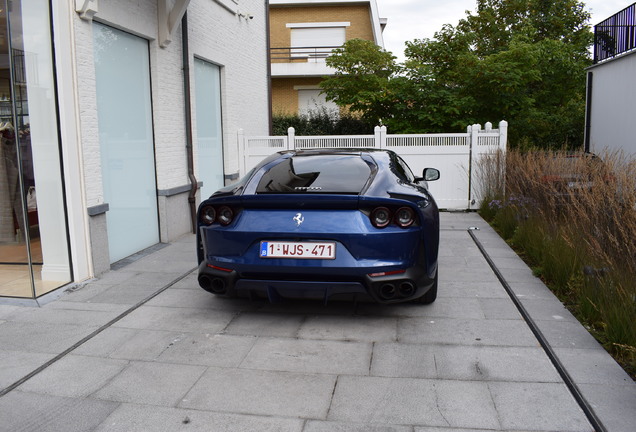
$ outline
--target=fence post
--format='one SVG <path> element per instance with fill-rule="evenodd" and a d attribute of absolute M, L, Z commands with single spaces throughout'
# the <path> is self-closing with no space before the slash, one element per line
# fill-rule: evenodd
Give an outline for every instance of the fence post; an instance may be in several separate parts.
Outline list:
<path fill-rule="evenodd" d="M 381 149 L 386 148 L 386 126 L 375 126 L 374 131 L 374 146 L 375 148 L 379 148 Z"/>
<path fill-rule="evenodd" d="M 237 138 L 239 157 L 240 164 L 239 168 L 240 172 L 240 177 L 243 177 L 246 173 L 246 158 L 248 149 L 246 147 L 244 132 L 243 128 L 239 128 L 237 132 Z"/>
<path fill-rule="evenodd" d="M 468 208 L 472 209 L 474 204 L 476 204 L 476 201 L 474 197 L 473 190 L 474 177 L 475 171 L 473 165 L 478 159 L 478 145 L 479 133 L 481 130 L 481 125 L 477 124 L 473 124 L 469 131 L 470 135 L 469 165 L 468 176 Z"/>
<path fill-rule="evenodd" d="M 507 145 L 507 136 L 508 122 L 504 120 L 502 120 L 499 124 L 499 149 L 500 149 L 504 152 L 506 151 Z"/>
<path fill-rule="evenodd" d="M 507 143 L 507 139 L 508 121 L 502 120 L 499 124 L 499 131 L 500 135 L 499 140 L 499 154 L 501 155 L 502 159 L 500 166 L 501 170 L 502 188 L 502 192 L 505 197 L 506 195 L 506 161 Z"/>
<path fill-rule="evenodd" d="M 384 125 L 380 127 L 380 148 L 385 149 L 387 146 L 387 127 Z"/>
<path fill-rule="evenodd" d="M 485 131 L 487 132 L 491 132 L 492 130 L 492 123 L 490 122 L 486 122 L 485 125 Z"/>
<path fill-rule="evenodd" d="M 295 130 L 292 126 L 288 128 L 287 150 L 291 150 L 295 149 Z"/>

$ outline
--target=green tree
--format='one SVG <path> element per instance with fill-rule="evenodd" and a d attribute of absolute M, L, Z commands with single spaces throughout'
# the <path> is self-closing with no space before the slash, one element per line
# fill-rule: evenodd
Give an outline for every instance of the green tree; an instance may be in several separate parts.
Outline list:
<path fill-rule="evenodd" d="M 391 80 L 398 69 L 395 56 L 379 47 L 371 41 L 359 39 L 348 40 L 341 48 L 335 50 L 332 56 L 328 57 L 326 61 L 328 65 L 336 69 L 335 75 L 323 81 L 321 86 L 328 99 L 336 102 L 339 106 L 348 107 L 351 111 L 360 113 L 365 121 L 375 124 L 381 119 L 391 115 Z"/>
<path fill-rule="evenodd" d="M 370 43 L 350 42 L 326 61 L 340 73 L 324 81 L 323 88 L 329 99 L 362 113 L 367 119 L 380 119 L 393 132 L 437 132 L 462 129 L 470 124 L 505 119 L 510 123 L 510 142 L 514 145 L 532 145 L 542 147 L 574 146 L 582 143 L 584 125 L 585 69 L 590 63 L 588 49 L 592 36 L 587 23 L 589 16 L 581 2 L 574 0 L 478 0 L 475 14 L 470 13 L 455 26 L 446 25 L 431 39 L 416 40 L 406 43 L 405 64 L 396 64 L 393 56 Z"/>

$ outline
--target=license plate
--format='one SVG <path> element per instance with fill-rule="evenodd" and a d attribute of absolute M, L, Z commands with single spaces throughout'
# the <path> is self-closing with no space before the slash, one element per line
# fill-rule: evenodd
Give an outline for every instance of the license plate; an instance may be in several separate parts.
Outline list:
<path fill-rule="evenodd" d="M 335 259 L 336 242 L 291 242 L 269 241 L 262 241 L 260 245 L 260 258 L 284 258 L 307 259 Z"/>

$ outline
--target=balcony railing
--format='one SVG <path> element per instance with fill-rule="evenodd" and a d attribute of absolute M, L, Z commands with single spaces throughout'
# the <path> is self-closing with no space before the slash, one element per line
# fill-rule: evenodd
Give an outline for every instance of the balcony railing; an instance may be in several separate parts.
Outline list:
<path fill-rule="evenodd" d="M 594 28 L 594 64 L 609 59 L 630 51 L 636 49 L 636 3 L 635 3 L 598 24 Z"/>
<path fill-rule="evenodd" d="M 327 57 L 329 57 L 334 49 L 340 48 L 340 46 L 315 46 L 313 47 L 278 47 L 270 49 L 270 56 L 272 63 L 289 63 L 296 62 L 300 63 L 311 62 L 324 62 Z"/>

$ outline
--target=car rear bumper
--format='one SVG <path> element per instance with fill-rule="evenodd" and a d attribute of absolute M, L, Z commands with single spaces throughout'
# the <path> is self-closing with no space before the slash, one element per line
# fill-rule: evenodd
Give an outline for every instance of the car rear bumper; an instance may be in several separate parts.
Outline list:
<path fill-rule="evenodd" d="M 322 275 L 296 274 L 285 280 L 275 278 L 273 274 L 256 274 L 252 273 L 247 277 L 243 277 L 235 270 L 225 270 L 218 267 L 210 266 L 204 260 L 199 267 L 198 282 L 203 289 L 217 295 L 248 297 L 263 297 L 275 302 L 283 298 L 310 299 L 322 300 L 326 302 L 333 297 L 346 296 L 357 296 L 368 297 L 379 303 L 395 303 L 417 299 L 426 293 L 434 284 L 434 279 L 421 267 L 412 267 L 398 273 L 379 276 L 372 276 L 368 274 L 340 279 Z"/>

